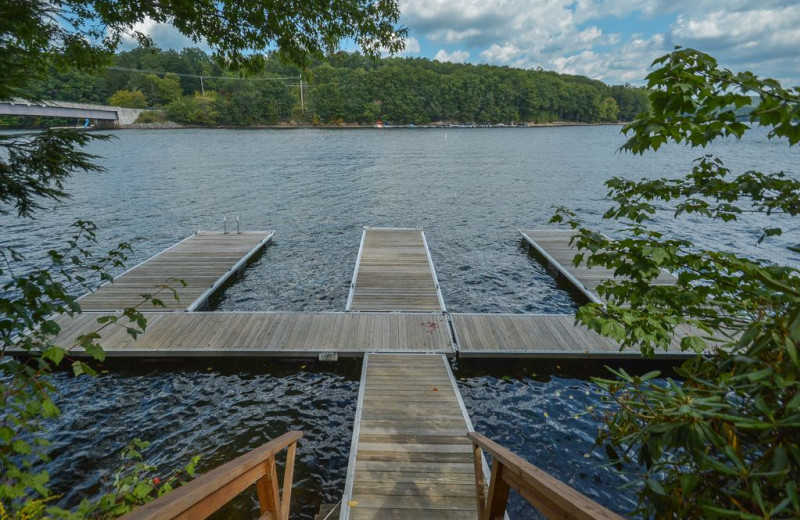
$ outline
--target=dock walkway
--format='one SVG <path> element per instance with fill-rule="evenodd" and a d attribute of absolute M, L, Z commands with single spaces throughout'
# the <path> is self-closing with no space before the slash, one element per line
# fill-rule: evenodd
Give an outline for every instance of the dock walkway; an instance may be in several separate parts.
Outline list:
<path fill-rule="evenodd" d="M 604 303 L 602 298 L 596 292 L 597 286 L 601 283 L 614 277 L 614 271 L 597 266 L 589 268 L 582 264 L 576 267 L 572 262 L 578 250 L 569 243 L 575 234 L 572 230 L 550 229 L 546 230 L 522 230 L 521 233 L 523 237 L 536 251 L 541 256 L 591 302 L 598 303 Z M 656 285 L 673 285 L 676 280 L 675 276 L 663 271 L 652 283 Z"/>
<path fill-rule="evenodd" d="M 460 357 L 485 358 L 539 358 L 562 359 L 570 358 L 593 359 L 639 359 L 642 353 L 634 349 L 621 351 L 617 342 L 580 325 L 575 325 L 575 315 L 489 314 L 451 314 Z M 694 352 L 683 352 L 680 348 L 680 340 L 689 332 L 684 326 L 677 330 L 667 351 L 657 351 L 654 356 L 659 359 L 682 358 L 693 356 Z"/>
<path fill-rule="evenodd" d="M 209 296 L 271 240 L 274 231 L 258 232 L 226 233 L 216 232 L 199 232 L 185 239 L 118 276 L 114 280 L 103 285 L 95 291 L 80 298 L 79 303 L 83 311 L 116 311 L 135 306 L 143 301 L 141 294 L 154 294 L 158 286 L 170 283 L 178 292 L 179 300 L 175 300 L 171 293 L 160 294 L 159 298 L 164 302 L 165 307 L 154 308 L 148 303 L 139 310 L 169 311 L 196 310 L 205 305 Z M 183 280 L 188 284 L 183 288 L 176 280 Z"/>
<path fill-rule="evenodd" d="M 444 311 L 445 307 L 440 291 L 424 234 L 420 228 L 375 228 L 365 227 L 363 233 L 346 310 L 351 311 Z"/>
<path fill-rule="evenodd" d="M 403 355 L 367 354 L 364 360 L 355 423 L 340 520 L 390 519 L 395 520 L 429 519 L 433 520 L 470 519 L 477 517 L 473 455 L 467 432 L 473 429 L 446 358 L 438 355 Z"/>
<path fill-rule="evenodd" d="M 455 351 L 445 317 L 440 313 L 343 313 L 239 312 L 216 312 L 169 312 L 147 313 L 147 330 L 135 340 L 127 333 L 122 323 L 109 325 L 100 332 L 100 342 L 109 357 L 193 357 L 216 356 L 269 356 L 314 357 L 328 352 L 346 356 L 360 356 L 366 352 L 432 352 L 452 355 Z M 56 321 L 62 329 L 56 343 L 68 347 L 73 345 L 78 337 L 98 328 L 97 318 L 105 313 L 82 313 L 77 317 L 61 316 Z"/>

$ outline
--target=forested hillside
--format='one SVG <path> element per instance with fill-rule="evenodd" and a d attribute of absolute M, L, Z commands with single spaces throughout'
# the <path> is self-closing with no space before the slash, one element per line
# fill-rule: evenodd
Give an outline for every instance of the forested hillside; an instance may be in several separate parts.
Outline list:
<path fill-rule="evenodd" d="M 611 86 L 588 78 L 538 70 L 526 70 L 494 66 L 444 63 L 418 58 L 389 58 L 375 61 L 353 53 L 340 53 L 314 63 L 302 72 L 303 91 L 301 100 L 299 69 L 287 66 L 275 57 L 268 58 L 260 75 L 241 78 L 226 70 L 199 49 L 176 51 L 136 49 L 116 56 L 112 67 L 94 76 L 75 71 L 53 72 L 49 79 L 39 84 L 34 93 L 42 99 L 80 101 L 134 107 L 162 108 L 169 120 L 193 125 L 372 124 L 379 120 L 387 124 L 426 124 L 434 122 L 449 122 L 482 124 L 549 123 L 557 121 L 588 123 L 626 121 L 648 109 L 646 91 L 627 86 Z"/>

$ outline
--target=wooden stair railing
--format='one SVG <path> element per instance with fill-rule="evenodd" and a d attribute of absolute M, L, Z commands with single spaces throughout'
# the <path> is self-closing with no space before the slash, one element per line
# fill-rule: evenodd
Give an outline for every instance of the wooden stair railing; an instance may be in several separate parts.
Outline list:
<path fill-rule="evenodd" d="M 123 516 L 120 520 L 186 520 L 205 519 L 250 486 L 255 483 L 260 507 L 260 520 L 288 520 L 295 457 L 297 442 L 303 435 L 303 431 L 291 431 L 203 475 Z M 280 495 L 275 456 L 285 449 L 287 450 L 286 462 L 281 494 Z"/>
<path fill-rule="evenodd" d="M 473 444 L 475 470 L 479 520 L 503 520 L 511 487 L 549 519 L 570 520 L 623 520 L 622 517 L 603 507 L 584 495 L 479 433 L 471 432 L 467 435 Z M 492 455 L 493 459 L 492 469 L 488 491 L 482 467 L 482 450 Z"/>

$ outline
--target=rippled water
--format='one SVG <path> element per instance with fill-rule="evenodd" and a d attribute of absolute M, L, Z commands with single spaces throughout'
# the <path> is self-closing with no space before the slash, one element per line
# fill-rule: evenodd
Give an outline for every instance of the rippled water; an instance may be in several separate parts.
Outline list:
<path fill-rule="evenodd" d="M 574 301 L 522 247 L 517 229 L 543 226 L 557 205 L 567 205 L 610 234 L 616 231 L 599 218 L 607 207 L 603 181 L 611 176 L 679 175 L 703 152 L 673 146 L 641 158 L 615 153 L 623 140 L 615 126 L 537 129 L 297 130 L 204 130 L 115 132 L 117 139 L 89 146 L 109 171 L 101 175 L 76 175 L 67 186 L 74 198 L 31 222 L 0 216 L 0 244 L 20 247 L 35 264 L 46 248 L 62 244 L 70 222 L 80 218 L 96 221 L 104 248 L 126 240 L 136 249 L 129 265 L 145 259 L 199 229 L 221 230 L 223 216 L 241 216 L 245 229 L 276 229 L 275 240 L 265 251 L 212 305 L 219 310 L 337 311 L 344 309 L 363 225 L 424 227 L 446 304 L 453 312 L 511 312 L 562 313 L 575 310 Z M 57 460 L 50 468 L 67 502 L 97 491 L 100 482 L 118 464 L 114 454 L 134 436 L 154 441 L 146 456 L 162 468 L 184 465 L 193 453 L 205 455 L 201 467 L 211 468 L 289 429 L 298 427 L 308 431 L 298 454 L 297 518 L 308 518 L 319 503 L 341 497 L 357 389 L 358 363 L 330 365 L 255 363 L 225 364 L 211 360 L 207 365 L 119 365 L 95 379 L 55 376 L 64 415 L 53 430 Z M 597 425 L 590 415 L 574 416 L 598 399 L 586 378 L 597 366 L 566 375 L 553 365 L 523 366 L 527 371 L 476 363 L 456 371 L 476 427 L 609 506 L 624 512 L 633 502 L 616 491 L 620 481 L 598 466 L 601 456 L 589 452 Z M 800 266 L 800 256 L 784 246 L 800 242 L 797 231 L 760 247 L 755 246 L 760 216 L 749 216 L 738 225 L 710 226 L 695 218 L 659 222 L 660 227 L 705 245 Z M 712 147 L 737 171 L 760 167 L 797 173 L 800 153 L 757 133 L 742 142 L 726 141 Z M 517 518 L 529 517 L 529 511 L 516 504 Z M 248 508 L 247 499 L 235 507 Z"/>
<path fill-rule="evenodd" d="M 639 482 L 632 466 L 624 476 L 607 466 L 603 449 L 594 446 L 602 414 L 610 409 L 610 405 L 601 400 L 602 392 L 586 379 L 591 376 L 609 376 L 602 363 L 576 360 L 563 361 L 551 360 L 497 361 L 462 360 L 456 374 L 460 390 L 476 431 L 513 449 L 518 455 L 621 515 L 633 511 L 636 506 L 634 489 L 620 490 L 623 485 Z M 507 509 L 512 519 L 542 519 L 535 509 L 513 492 Z M 671 366 L 638 361 L 621 363 L 630 374 L 657 369 L 669 376 Z"/>
<path fill-rule="evenodd" d="M 63 494 L 63 504 L 72 504 L 97 493 L 112 479 L 114 471 L 123 464 L 118 453 L 135 437 L 152 443 L 143 455 L 146 461 L 157 466 L 162 479 L 187 464 L 194 454 L 202 457 L 197 471 L 212 469 L 291 430 L 304 430 L 297 454 L 292 502 L 294 518 L 312 518 L 321 503 L 335 503 L 341 496 L 356 406 L 360 363 L 353 360 L 322 366 L 308 362 L 279 364 L 264 360 L 234 363 L 217 360 L 155 368 L 140 363 L 126 369 L 118 362 L 107 372 L 95 378 L 73 378 L 62 372 L 53 377 L 61 393 L 57 402 L 63 414 L 52 424 L 51 434 L 53 463 L 48 464 L 55 492 Z M 257 500 L 252 494 L 239 499 L 219 517 L 250 517 Z"/>

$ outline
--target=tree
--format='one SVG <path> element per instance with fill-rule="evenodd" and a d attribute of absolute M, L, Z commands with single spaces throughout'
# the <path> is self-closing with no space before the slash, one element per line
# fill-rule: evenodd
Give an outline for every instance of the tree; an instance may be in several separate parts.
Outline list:
<path fill-rule="evenodd" d="M 600 121 L 609 122 L 614 122 L 618 120 L 619 114 L 619 109 L 614 97 L 604 97 L 600 102 L 598 109 L 598 117 Z"/>
<path fill-rule="evenodd" d="M 195 40 L 203 40 L 215 49 L 215 57 L 233 68 L 256 69 L 264 63 L 259 51 L 275 48 L 282 57 L 301 63 L 336 47 L 342 38 L 356 40 L 367 54 L 375 56 L 382 50 L 396 51 L 402 48 L 405 29 L 395 27 L 399 13 L 395 0 L 367 3 L 357 0 L 342 0 L 332 4 L 318 0 L 299 3 L 267 2 L 263 0 L 221 0 L 213 2 L 156 2 L 84 0 L 5 0 L 0 7 L 0 101 L 18 97 L 32 98 L 32 83 L 45 79 L 52 69 L 63 71 L 71 67 L 83 72 L 97 71 L 108 63 L 126 33 L 148 46 L 153 42 L 134 27 L 144 19 L 170 23 Z M 61 364 L 72 345 L 57 345 L 52 342 L 59 329 L 52 318 L 54 314 L 80 312 L 74 292 L 89 289 L 95 281 L 90 275 L 108 280 L 107 268 L 119 268 L 130 248 L 125 243 L 103 255 L 94 257 L 90 247 L 95 238 L 93 223 L 80 221 L 64 250 L 47 252 L 51 265 L 43 269 L 17 269 L 23 257 L 11 247 L 0 248 L 0 275 L 3 281 L 0 303 L 0 387 L 4 405 L 0 425 L 0 517 L 68 516 L 68 512 L 51 507 L 47 473 L 36 469 L 36 460 L 47 457 L 43 441 L 38 435 L 46 421 L 59 413 L 49 396 L 52 389 L 43 377 L 53 365 Z M 49 131 L 31 135 L 0 135 L 0 214 L 15 212 L 19 218 L 30 218 L 47 200 L 58 201 L 68 197 L 63 184 L 75 172 L 100 172 L 94 157 L 79 150 L 82 145 L 104 136 L 68 131 Z M 98 327 L 125 326 L 132 335 L 140 332 L 147 323 L 138 308 L 129 308 L 120 316 L 107 317 Z M 100 361 L 105 357 L 94 332 L 81 337 L 77 345 Z M 8 357 L 10 347 L 24 348 L 32 357 L 27 363 Z M 97 505 L 108 514 L 122 513 L 115 498 Z M 76 360 L 71 364 L 76 375 L 92 372 L 90 365 Z M 81 506 L 78 518 L 87 511 L 98 512 L 97 508 Z M 137 503 L 124 501 L 123 510 Z"/>
<path fill-rule="evenodd" d="M 217 95 L 213 92 L 208 92 L 205 95 L 198 93 L 190 97 L 184 97 L 166 106 L 167 114 L 170 120 L 194 125 L 207 126 L 212 126 L 220 124 L 220 115 L 215 106 L 217 102 Z"/>
<path fill-rule="evenodd" d="M 128 90 L 119 90 L 110 97 L 108 101 L 109 105 L 130 108 L 146 108 L 148 104 L 146 96 L 141 91 L 137 90 L 132 91 Z"/>
<path fill-rule="evenodd" d="M 638 465 L 645 481 L 639 491 L 639 512 L 645 518 L 799 518 L 800 508 L 797 485 L 800 478 L 800 270 L 730 252 L 703 250 L 688 239 L 668 237 L 651 227 L 654 218 L 665 209 L 678 217 L 684 214 L 735 224 L 747 213 L 761 213 L 768 224 L 752 239 L 761 241 L 781 234 L 785 225 L 800 212 L 800 181 L 781 172 L 731 172 L 720 158 L 707 154 L 697 159 L 686 177 L 634 180 L 614 178 L 606 182 L 613 205 L 603 218 L 624 223 L 625 238 L 612 240 L 586 227 L 570 210 L 559 209 L 553 221 L 567 221 L 578 233 L 576 262 L 609 267 L 622 279 L 602 284 L 598 290 L 608 304 L 581 307 L 576 320 L 621 342 L 623 348 L 639 348 L 645 355 L 666 347 L 679 326 L 690 332 L 681 341 L 681 349 L 698 354 L 675 369 L 682 382 L 655 380 L 657 372 L 636 378 L 619 369 L 613 378 L 596 380 L 619 408 L 606 417 L 597 444 L 604 444 L 613 464 Z M 768 128 L 769 138 L 785 140 L 792 146 L 800 142 L 800 92 L 747 72 L 736 73 L 720 68 L 713 58 L 695 50 L 679 48 L 653 62 L 658 66 L 648 77 L 652 113 L 640 116 L 623 129 L 630 137 L 621 149 L 641 154 L 671 142 L 697 148 L 723 137 L 740 138 L 757 126 Z M 649 285 L 663 268 L 677 274 L 676 286 Z M 750 126 L 735 117 L 740 107 L 751 107 Z"/>

